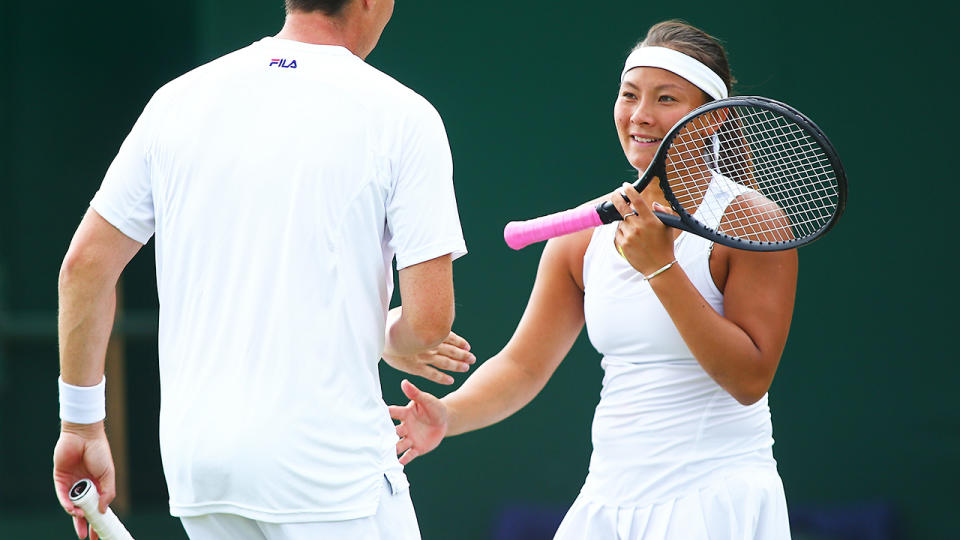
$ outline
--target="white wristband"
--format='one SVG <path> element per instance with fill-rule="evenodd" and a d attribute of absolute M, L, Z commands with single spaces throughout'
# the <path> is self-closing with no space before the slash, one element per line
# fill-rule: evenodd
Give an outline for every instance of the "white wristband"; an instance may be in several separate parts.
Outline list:
<path fill-rule="evenodd" d="M 87 387 L 75 386 L 64 382 L 62 377 L 58 377 L 60 412 L 60 420 L 80 424 L 92 424 L 105 419 L 105 375 L 99 384 Z"/>

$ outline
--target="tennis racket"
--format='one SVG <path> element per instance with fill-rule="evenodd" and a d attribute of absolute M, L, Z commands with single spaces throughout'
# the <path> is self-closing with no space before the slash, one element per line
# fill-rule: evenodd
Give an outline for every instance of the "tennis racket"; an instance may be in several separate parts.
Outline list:
<path fill-rule="evenodd" d="M 676 215 L 654 212 L 665 225 L 693 233 L 723 245 L 754 251 L 773 251 L 791 249 L 810 243 L 829 232 L 844 211 L 847 196 L 846 177 L 837 152 L 822 131 L 809 119 L 788 105 L 763 97 L 740 96 L 713 101 L 697 108 L 680 120 L 664 137 L 650 166 L 633 185 L 640 192 L 656 177 L 667 201 Z M 520 249 L 530 244 L 623 219 L 612 203 L 607 201 L 594 207 L 584 206 L 527 221 L 509 223 L 503 232 L 506 242 L 512 249 Z"/>
<path fill-rule="evenodd" d="M 102 540 L 133 540 L 133 538 L 110 508 L 108 507 L 105 513 L 101 514 L 98 507 L 99 503 L 99 495 L 92 481 L 88 479 L 81 479 L 72 486 L 69 492 L 69 496 L 72 503 L 83 510 L 85 518 Z"/>

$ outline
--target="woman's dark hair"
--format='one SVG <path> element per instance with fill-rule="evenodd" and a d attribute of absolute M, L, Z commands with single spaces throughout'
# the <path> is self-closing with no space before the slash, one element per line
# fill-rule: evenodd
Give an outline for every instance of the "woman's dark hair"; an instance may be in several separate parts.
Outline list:
<path fill-rule="evenodd" d="M 725 49 L 716 38 L 699 29 L 681 20 L 667 20 L 654 25 L 649 30 L 646 37 L 635 48 L 654 46 L 670 48 L 694 58 L 709 68 L 722 79 L 730 95 L 736 81 L 732 75 Z M 753 158 L 749 143 L 741 131 L 736 116 L 736 111 L 731 109 L 730 115 L 720 127 L 717 134 L 719 154 L 715 156 L 712 144 L 707 144 L 702 148 L 710 167 L 726 177 L 734 179 L 742 184 L 755 188 Z M 704 92 L 707 102 L 714 99 Z"/>
<path fill-rule="evenodd" d="M 331 16 L 337 15 L 350 0 L 285 0 L 286 11 L 289 13 L 294 11 L 299 12 L 316 12 L 318 11 Z"/>
<path fill-rule="evenodd" d="M 654 46 L 670 48 L 694 58 L 715 72 L 722 80 L 730 94 L 736 81 L 732 75 L 725 49 L 716 38 L 699 29 L 680 20 L 668 20 L 656 24 L 650 28 L 645 38 L 634 49 L 646 46 Z"/>

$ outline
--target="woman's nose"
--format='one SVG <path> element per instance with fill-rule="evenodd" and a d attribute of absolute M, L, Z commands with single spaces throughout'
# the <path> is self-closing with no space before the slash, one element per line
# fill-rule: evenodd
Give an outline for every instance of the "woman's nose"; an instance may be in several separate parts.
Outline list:
<path fill-rule="evenodd" d="M 631 123 L 638 125 L 648 124 L 652 123 L 652 117 L 650 113 L 650 108 L 645 100 L 641 100 L 637 102 L 635 107 L 631 114 L 630 119 Z"/>

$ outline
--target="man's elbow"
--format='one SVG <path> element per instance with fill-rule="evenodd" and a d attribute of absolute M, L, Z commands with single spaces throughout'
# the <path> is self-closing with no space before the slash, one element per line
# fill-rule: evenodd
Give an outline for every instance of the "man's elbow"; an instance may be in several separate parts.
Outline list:
<path fill-rule="evenodd" d="M 422 344 L 423 348 L 431 348 L 443 342 L 451 332 L 454 315 L 452 308 L 448 313 L 435 313 L 425 317 L 419 317 L 414 321 L 412 321 L 412 330 L 418 341 Z"/>
<path fill-rule="evenodd" d="M 58 278 L 58 289 L 61 294 L 70 289 L 109 286 L 115 283 L 118 276 L 117 272 L 102 257 L 97 255 L 97 250 L 71 245 L 62 262 Z"/>
<path fill-rule="evenodd" d="M 58 278 L 58 289 L 62 291 L 89 274 L 94 261 L 89 257 L 82 250 L 71 248 L 65 256 L 62 262 Z"/>

